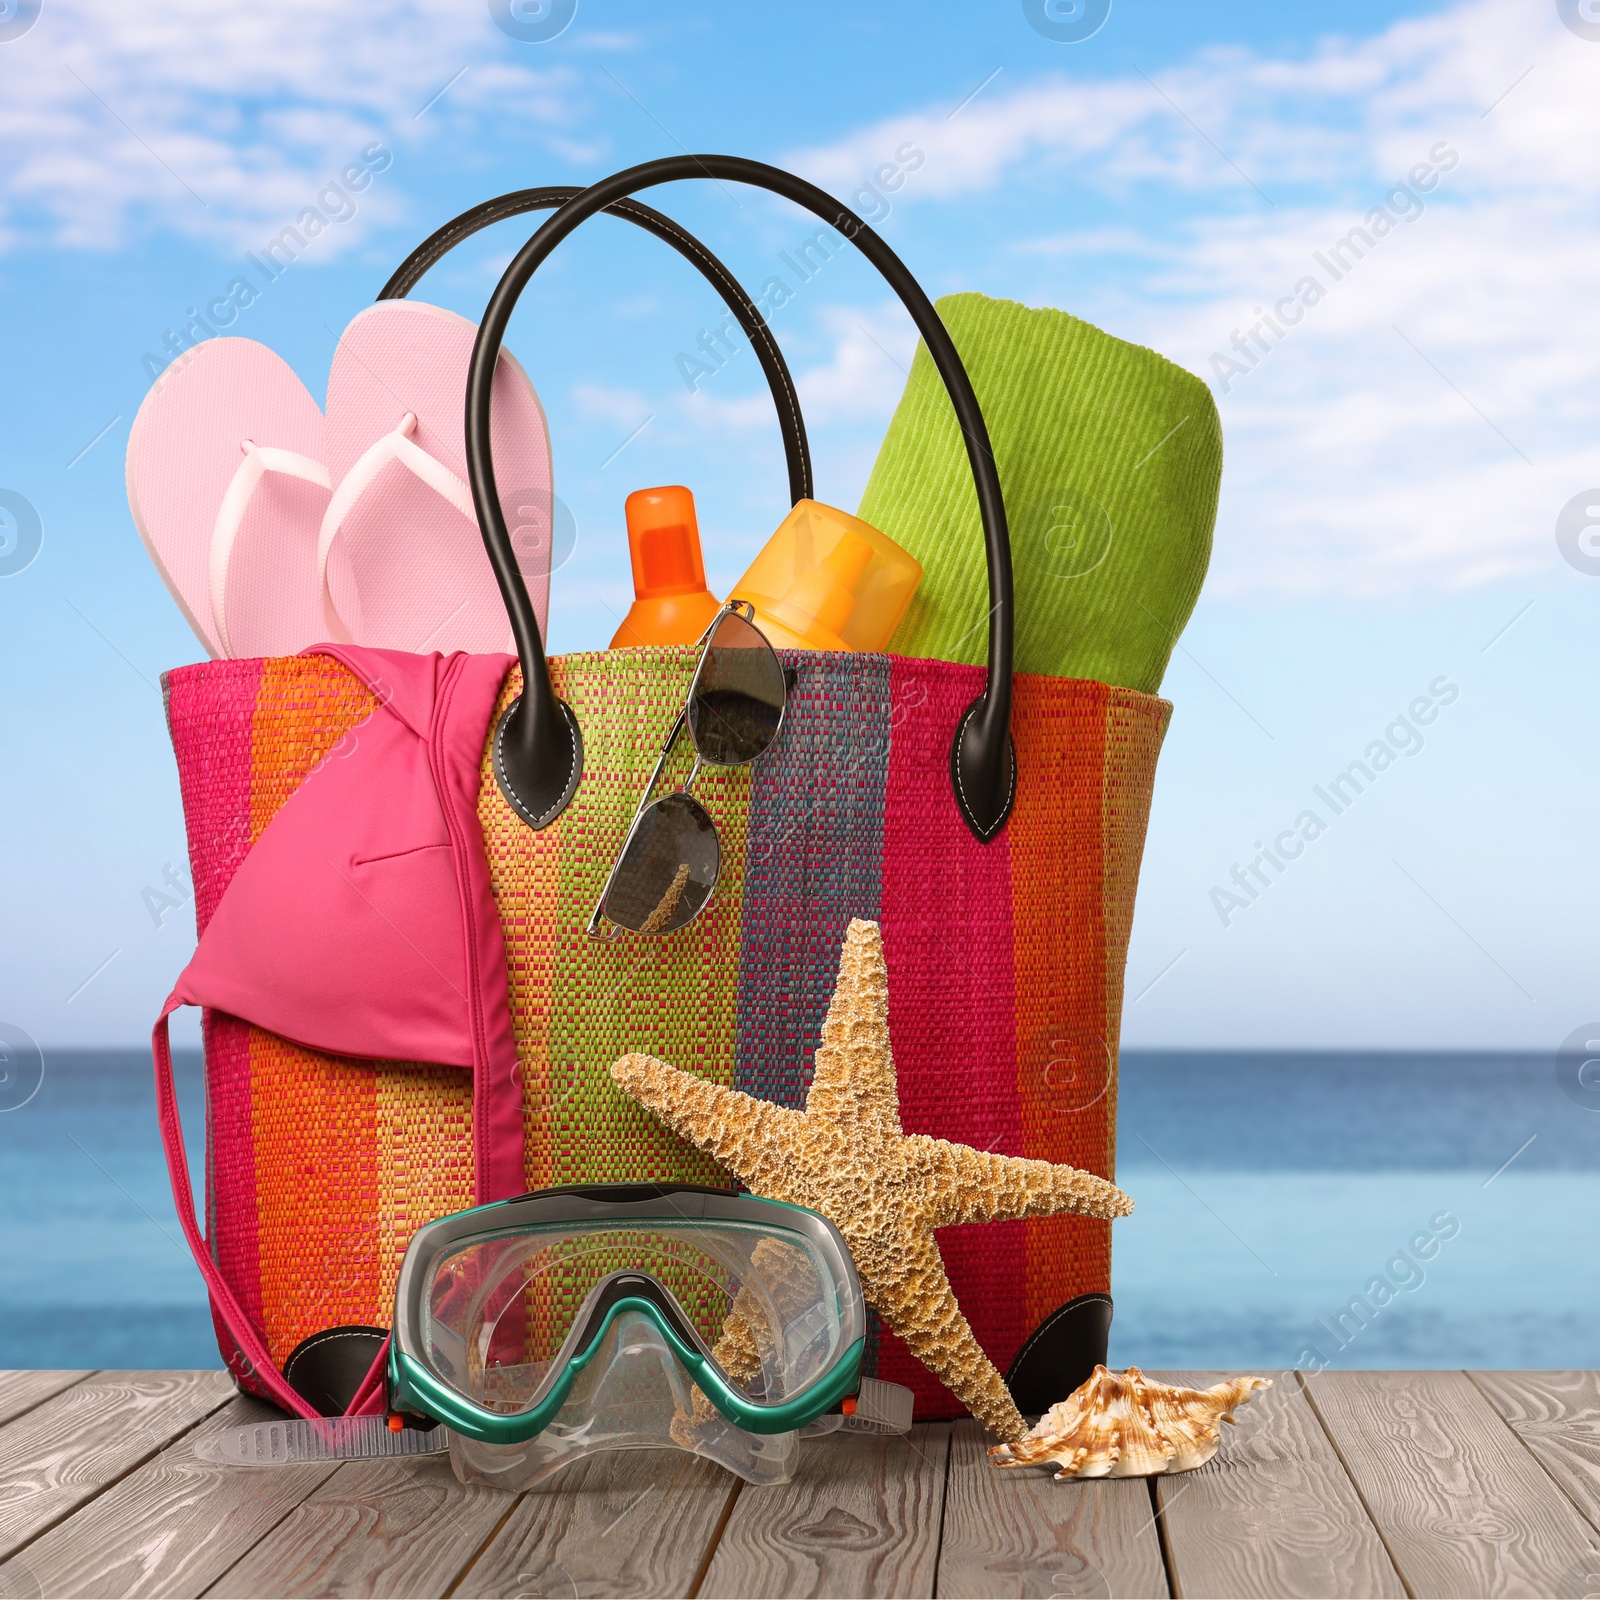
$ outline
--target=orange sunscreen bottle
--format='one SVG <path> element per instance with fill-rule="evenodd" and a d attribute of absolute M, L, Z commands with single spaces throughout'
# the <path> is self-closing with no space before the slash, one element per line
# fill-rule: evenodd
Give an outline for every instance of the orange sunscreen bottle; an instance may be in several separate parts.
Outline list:
<path fill-rule="evenodd" d="M 625 512 L 636 600 L 611 641 L 611 647 L 692 644 L 698 641 L 719 610 L 720 602 L 707 590 L 693 495 L 685 486 L 668 486 L 638 490 L 626 497 Z"/>

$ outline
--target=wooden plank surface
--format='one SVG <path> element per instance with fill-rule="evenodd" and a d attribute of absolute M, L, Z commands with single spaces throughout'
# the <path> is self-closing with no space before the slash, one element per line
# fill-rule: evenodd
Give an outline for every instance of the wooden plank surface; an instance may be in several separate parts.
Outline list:
<path fill-rule="evenodd" d="M 223 1596 L 435 1596 L 444 1595 L 490 1538 L 516 1499 L 504 1491 L 460 1484 L 445 1456 L 345 1462 L 206 1593 Z"/>
<path fill-rule="evenodd" d="M 55 1595 L 633 1595 L 1165 1595 L 1168 1570 L 1177 1595 L 1342 1594 L 1431 1596 L 1600 1594 L 1600 1373 L 1327 1373 L 1276 1387 L 1243 1408 L 1218 1457 L 1197 1472 L 1164 1479 L 1058 1483 L 1047 1473 L 990 1468 L 976 1424 L 920 1426 L 910 1438 L 839 1435 L 805 1443 L 794 1483 L 758 1490 L 697 1459 L 643 1451 L 597 1457 L 523 1497 L 458 1484 L 444 1459 L 251 1469 L 201 1463 L 192 1439 L 262 1413 L 219 1373 L 0 1374 L 0 1537 L 0 1597 Z"/>
<path fill-rule="evenodd" d="M 1305 1389 L 1350 1472 L 1405 1582 L 1416 1596 L 1544 1596 L 1563 1592 L 1592 1561 L 1596 1535 L 1464 1372 L 1325 1372 L 1305 1379 Z"/>
<path fill-rule="evenodd" d="M 1600 1530 L 1600 1371 L 1493 1372 L 1480 1370 L 1469 1375 L 1549 1473 L 1596 1528 Z"/>
<path fill-rule="evenodd" d="M 84 1597 L 197 1596 L 223 1574 L 336 1469 L 334 1464 L 253 1468 L 202 1461 L 194 1452 L 195 1443 L 208 1435 L 280 1415 L 271 1406 L 241 1396 L 27 1547 L 16 1568 L 0 1565 L 0 1596 L 24 1591 L 23 1565 L 40 1593 Z"/>
<path fill-rule="evenodd" d="M 58 1393 L 90 1376 L 90 1370 L 0 1370 L 0 1425 L 7 1423 Z"/>
<path fill-rule="evenodd" d="M 0 1559 L 6 1558 L 224 1404 L 235 1391 L 226 1373 L 218 1372 L 103 1372 L 62 1391 L 0 1429 Z"/>
<path fill-rule="evenodd" d="M 971 1419 L 954 1424 L 937 1580 L 940 1598 L 1098 1596 L 1167 1597 L 1168 1589 L 1155 1513 L 1146 1481 L 1131 1478 L 1059 1483 L 1052 1472 L 1036 1468 L 998 1469 L 986 1457 L 989 1440 Z"/>
<path fill-rule="evenodd" d="M 457 1597 L 542 1596 L 686 1596 L 705 1569 L 716 1537 L 741 1485 L 739 1480 L 707 1460 L 676 1452 L 632 1450 L 591 1457 L 525 1494 L 453 1592 Z"/>
<path fill-rule="evenodd" d="M 832 1596 L 928 1596 L 933 1594 L 950 1435 L 949 1423 L 917 1425 L 909 1436 L 842 1433 L 800 1443 L 800 1463 L 793 1482 L 769 1487 L 743 1486 L 698 1593 L 703 1597 Z"/>
<path fill-rule="evenodd" d="M 1260 1392 L 1236 1412 L 1236 1427 L 1223 1426 L 1219 1452 L 1200 1469 L 1153 1479 L 1175 1590 L 1184 1597 L 1404 1596 L 1405 1588 L 1355 1489 L 1294 1374 L 1279 1373 L 1272 1389 Z M 1184 1371 L 1153 1374 L 1162 1381 L 1204 1388 L 1231 1375 L 1221 1372 Z"/>

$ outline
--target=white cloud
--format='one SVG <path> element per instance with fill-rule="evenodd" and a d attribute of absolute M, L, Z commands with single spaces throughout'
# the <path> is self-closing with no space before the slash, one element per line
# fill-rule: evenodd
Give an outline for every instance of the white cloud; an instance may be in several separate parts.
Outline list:
<path fill-rule="evenodd" d="M 1212 587 L 1229 595 L 1385 595 L 1540 582 L 1556 562 L 1552 520 L 1573 493 L 1600 480 L 1600 307 L 1593 289 L 1600 225 L 1594 210 L 1593 150 L 1600 147 L 1600 47 L 1568 34 L 1551 7 L 1469 0 L 1363 38 L 1334 38 L 1290 57 L 1212 48 L 1147 78 L 1000 75 L 953 117 L 948 102 L 880 121 L 784 162 L 845 196 L 888 161 L 906 169 L 890 194 L 897 229 L 937 222 L 945 276 L 1033 303 L 1056 302 L 1172 357 L 1217 386 L 1228 449 Z M 383 140 L 400 167 L 443 119 L 515 126 L 560 159 L 602 160 L 609 141 L 577 111 L 583 81 L 569 68 L 534 70 L 496 32 L 485 9 L 450 0 L 407 0 L 380 12 L 342 0 L 286 0 L 265 9 L 186 0 L 143 11 L 106 0 L 52 0 L 29 35 L 0 46 L 0 249 L 25 239 L 106 250 L 145 230 L 178 228 L 232 249 L 255 248 L 294 219 L 367 143 Z M 796 373 L 810 423 L 868 445 L 898 397 L 912 341 L 899 315 L 807 302 L 793 311 Z M 1460 155 L 1417 219 L 1395 230 L 1336 283 L 1314 262 L 1444 138 Z M 719 381 L 692 397 L 673 389 L 657 428 L 745 435 L 771 424 L 767 400 Z M 1310 270 L 1323 277 L 1327 299 L 1229 379 L 1218 362 Z M 360 195 L 360 219 L 329 229 L 317 249 L 331 254 L 404 205 L 400 174 Z M 581 417 L 629 428 L 650 411 L 640 396 L 577 393 Z M 631 37 L 594 35 L 592 49 L 631 49 Z"/>
<path fill-rule="evenodd" d="M 327 0 L 280 0 L 274 5 L 217 5 L 214 0 L 170 0 L 158 7 L 130 7 L 111 0 L 52 0 L 29 33 L 0 47 L 0 144 L 8 153 L 0 179 L 0 232 L 86 248 L 113 248 L 137 227 L 173 227 L 237 249 L 284 225 L 369 142 L 380 139 L 398 151 L 427 132 L 429 119 L 485 110 L 548 128 L 567 113 L 573 78 L 563 70 L 537 71 L 497 59 L 502 40 L 484 8 L 464 8 L 450 0 L 408 0 L 381 8 Z M 378 185 L 363 206 L 378 215 L 398 203 Z"/>
<path fill-rule="evenodd" d="M 1057 216 L 1072 192 L 1095 191 L 1097 224 L 997 242 L 985 286 L 1038 304 L 1056 297 L 1066 269 L 1078 314 L 1167 353 L 1216 387 L 1228 452 L 1212 586 L 1225 595 L 1376 596 L 1534 583 L 1555 568 L 1554 515 L 1573 493 L 1600 480 L 1600 299 L 1593 293 L 1600 224 L 1594 210 L 1594 149 L 1600 145 L 1600 47 L 1570 35 L 1551 8 L 1472 0 L 1360 39 L 1332 39 L 1293 59 L 1213 49 L 1156 76 L 1090 81 L 1060 77 L 991 89 L 952 120 L 943 106 L 885 121 L 792 161 L 841 195 L 897 142 L 912 139 L 928 158 L 896 202 L 922 209 L 925 222 L 943 201 L 1026 214 L 1040 195 Z M 1444 139 L 1460 159 L 1427 196 L 1425 213 L 1395 228 L 1337 279 L 1315 259 L 1389 196 L 1396 213 L 1412 203 L 1393 190 Z M 1258 320 L 1308 272 L 1321 279 L 1326 298 L 1280 338 Z M 1255 326 L 1267 344 L 1241 359 L 1229 341 Z M 1228 375 L 1223 358 L 1255 363 L 1245 375 Z"/>
<path fill-rule="evenodd" d="M 808 424 L 866 421 L 885 427 L 905 385 L 917 342 L 914 326 L 896 301 L 869 311 L 845 306 L 825 306 L 818 312 L 822 330 L 832 341 L 832 351 L 826 362 L 797 372 L 796 386 Z"/>
<path fill-rule="evenodd" d="M 1242 49 L 1209 49 L 1159 75 L 1100 80 L 1053 75 L 1009 89 L 1002 79 L 953 117 L 943 105 L 881 121 L 830 145 L 797 151 L 786 162 L 819 183 L 841 189 L 858 182 L 907 138 L 927 153 L 926 165 L 905 188 L 907 200 L 973 193 L 1015 176 L 1019 167 L 1058 173 L 1069 165 L 1079 181 L 1117 186 L 1132 178 L 1157 177 L 1210 192 L 1261 184 L 1387 178 L 1413 161 L 1418 136 L 1444 119 L 1477 119 L 1532 65 L 1536 70 L 1505 102 L 1521 101 L 1523 113 L 1494 124 L 1494 164 L 1521 184 L 1531 157 L 1552 180 L 1587 181 L 1587 151 L 1600 120 L 1600 51 L 1567 33 L 1551 7 L 1512 7 L 1495 0 L 1470 0 L 1428 17 L 1408 20 L 1368 39 L 1330 39 L 1300 60 L 1266 58 Z"/>
<path fill-rule="evenodd" d="M 823 305 L 816 310 L 817 335 L 805 344 L 825 346 L 827 354 L 807 366 L 788 353 L 807 428 L 867 424 L 867 431 L 883 431 L 901 394 L 916 346 L 915 329 L 896 301 L 869 307 Z M 693 391 L 674 381 L 652 397 L 637 389 L 578 383 L 569 391 L 577 415 L 631 431 L 648 415 L 658 424 L 657 432 L 677 440 L 771 434 L 774 427 L 773 400 L 740 335 L 743 358 L 733 379 L 715 371 L 700 376 Z"/>

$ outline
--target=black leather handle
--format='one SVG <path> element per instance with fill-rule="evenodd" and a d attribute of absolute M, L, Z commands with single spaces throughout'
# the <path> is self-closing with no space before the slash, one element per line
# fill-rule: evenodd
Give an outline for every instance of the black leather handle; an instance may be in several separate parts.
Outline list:
<path fill-rule="evenodd" d="M 686 155 L 644 163 L 602 180 L 563 204 L 516 255 L 496 287 L 480 326 L 469 373 L 466 428 L 469 477 L 485 544 L 508 609 L 523 671 L 524 691 L 508 709 L 494 735 L 494 773 L 509 802 L 535 829 L 545 827 L 564 811 L 581 778 L 582 743 L 576 717 L 555 695 L 534 614 L 515 561 L 496 487 L 490 444 L 492 378 L 510 315 L 533 272 L 565 237 L 589 217 L 640 190 L 668 182 L 705 177 L 741 182 L 779 194 L 810 210 L 858 246 L 905 303 L 949 393 L 966 443 L 985 535 L 990 597 L 988 667 L 985 689 L 958 720 L 951 743 L 951 779 L 957 805 L 973 834 L 984 843 L 996 837 L 1009 815 L 1015 794 L 1017 762 L 1010 734 L 1014 617 L 1011 559 L 1003 497 L 981 409 L 952 340 L 924 292 L 895 253 L 863 220 L 816 186 L 778 168 L 730 155 Z"/>
<path fill-rule="evenodd" d="M 695 237 L 667 216 L 626 197 L 604 207 L 607 213 L 631 221 L 671 246 L 701 272 L 728 305 L 750 341 L 773 394 L 784 442 L 792 502 L 813 496 L 813 478 L 809 449 L 793 377 L 767 323 L 734 274 Z M 553 209 L 584 192 L 579 186 L 548 186 L 517 191 L 488 200 L 451 220 L 423 241 L 397 269 L 377 296 L 379 300 L 405 297 L 429 269 L 450 250 L 480 230 L 502 220 L 532 211 Z"/>

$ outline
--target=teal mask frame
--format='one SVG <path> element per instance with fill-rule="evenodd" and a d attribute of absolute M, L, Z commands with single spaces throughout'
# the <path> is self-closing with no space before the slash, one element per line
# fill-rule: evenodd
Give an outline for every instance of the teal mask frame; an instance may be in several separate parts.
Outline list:
<path fill-rule="evenodd" d="M 786 1203 L 693 1186 L 616 1184 L 550 1189 L 476 1208 L 427 1224 L 414 1236 L 401 1269 L 387 1368 L 390 1410 L 426 1415 L 475 1440 L 493 1444 L 520 1444 L 542 1432 L 554 1420 L 619 1316 L 637 1314 L 653 1326 L 682 1367 L 726 1421 L 755 1434 L 775 1434 L 799 1429 L 832 1410 L 859 1390 L 866 1335 L 864 1300 L 851 1258 L 837 1229 L 818 1213 Z M 439 1378 L 415 1352 L 421 1348 L 422 1301 L 434 1262 L 465 1239 L 486 1234 L 507 1235 L 520 1226 L 599 1220 L 623 1227 L 656 1221 L 757 1223 L 804 1235 L 826 1263 L 840 1292 L 841 1342 L 833 1363 L 800 1394 L 772 1405 L 751 1400 L 728 1381 L 667 1290 L 643 1272 L 613 1273 L 590 1293 L 601 1296 L 616 1288 L 597 1326 L 591 1326 L 534 1406 L 516 1413 L 488 1411 Z"/>

